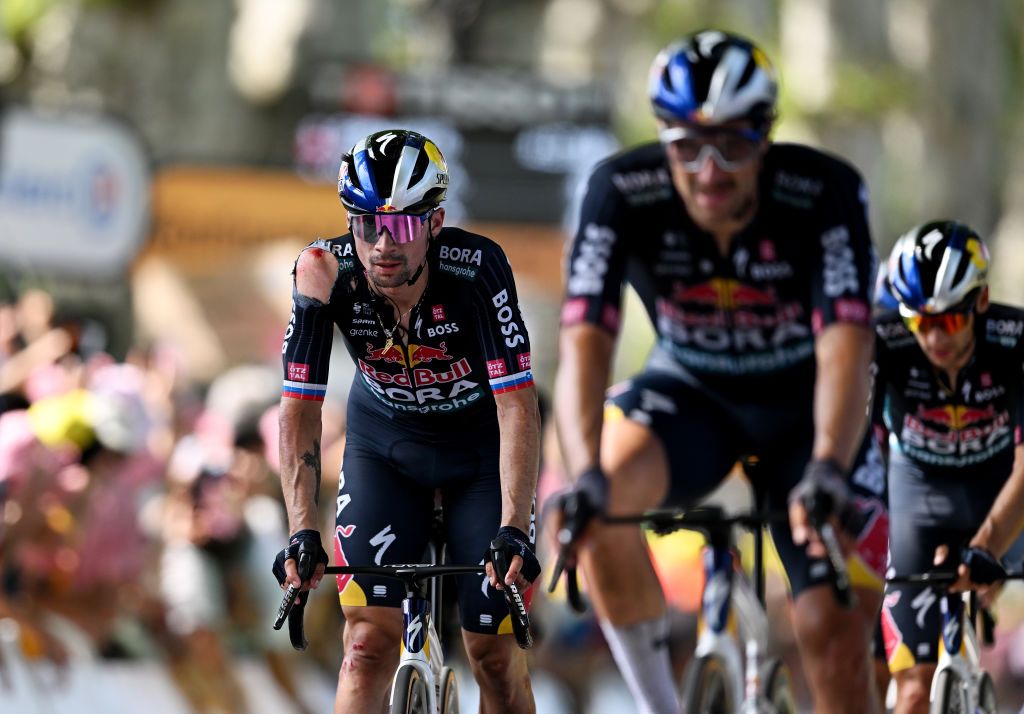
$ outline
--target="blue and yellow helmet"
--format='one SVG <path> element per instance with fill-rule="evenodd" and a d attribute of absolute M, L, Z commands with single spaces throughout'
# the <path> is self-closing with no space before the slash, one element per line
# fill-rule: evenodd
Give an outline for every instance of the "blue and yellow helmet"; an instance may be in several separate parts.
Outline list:
<path fill-rule="evenodd" d="M 744 37 L 716 30 L 705 30 L 676 41 L 661 51 L 652 64 L 649 83 L 649 94 L 655 115 L 664 121 L 683 121 L 700 124 L 714 125 L 741 119 L 750 119 L 758 130 L 766 131 L 775 117 L 778 85 L 775 69 L 763 51 Z"/>
<path fill-rule="evenodd" d="M 917 313 L 937 314 L 959 307 L 975 297 L 978 291 L 987 285 L 987 275 L 990 260 L 988 250 L 976 231 L 962 223 L 947 220 L 925 223 L 914 227 L 899 238 L 894 246 L 887 263 L 885 287 L 902 306 Z"/>

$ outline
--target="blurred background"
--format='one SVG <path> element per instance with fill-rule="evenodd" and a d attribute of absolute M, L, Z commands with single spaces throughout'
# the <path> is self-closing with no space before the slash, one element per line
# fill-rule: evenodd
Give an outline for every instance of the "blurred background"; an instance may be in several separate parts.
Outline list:
<path fill-rule="evenodd" d="M 339 608 L 327 581 L 306 616 L 312 649 L 299 656 L 270 625 L 280 596 L 268 567 L 286 537 L 275 459 L 280 342 L 290 306 L 290 268 L 302 245 L 346 231 L 335 183 L 339 158 L 360 136 L 394 125 L 420 130 L 441 146 L 451 170 L 448 221 L 497 239 L 511 259 L 530 332 L 537 384 L 547 393 L 553 380 L 562 253 L 588 169 L 615 150 L 655 138 L 646 98 L 647 69 L 658 48 L 683 33 L 714 25 L 748 34 L 768 51 L 781 73 L 781 118 L 775 138 L 805 142 L 845 156 L 863 172 L 871 192 L 871 222 L 879 252 L 887 251 L 899 233 L 922 220 L 954 216 L 977 228 L 994 249 L 994 299 L 1024 305 L 1024 152 L 1022 106 L 1024 4 L 1019 0 L 518 0 L 0 0 L 0 711 L 305 712 L 329 710 L 341 656 Z M 556 597 L 537 602 L 533 669 L 540 712 L 625 712 L 632 708 L 592 620 L 571 615 Z M 677 667 L 684 667 L 700 585 L 699 538 L 677 535 L 652 543 L 675 612 Z M 985 655 L 1009 712 L 1024 699 L 1024 596 L 1009 587 L 1000 602 L 997 645 Z M 325 412 L 323 504 L 333 503 L 344 433 L 344 406 L 352 368 L 337 347 Z M 621 377 L 639 368 L 652 341 L 647 319 L 626 319 L 615 370 Z M 782 587 L 776 577 L 769 590 L 778 653 L 793 658 Z M 561 487 L 557 456 L 548 438 L 541 496 Z M 747 497 L 742 481 L 730 480 L 718 496 L 738 509 Z M 463 708 L 476 710 L 471 676 L 462 674 Z M 331 532 L 334 509 L 325 507 L 323 532 Z"/>

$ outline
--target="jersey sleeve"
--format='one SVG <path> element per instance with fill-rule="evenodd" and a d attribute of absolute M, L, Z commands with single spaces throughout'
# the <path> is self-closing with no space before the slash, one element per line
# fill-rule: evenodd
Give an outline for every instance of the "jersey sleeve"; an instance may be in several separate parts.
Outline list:
<path fill-rule="evenodd" d="M 511 267 L 503 251 L 495 245 L 493 250 L 489 251 L 476 279 L 474 296 L 477 331 L 492 393 L 498 395 L 529 387 L 534 384 L 532 369 L 529 336 L 520 310 L 516 288 Z"/>
<path fill-rule="evenodd" d="M 295 286 L 293 270 L 293 287 L 291 316 L 286 327 L 282 347 L 283 388 L 281 396 L 296 399 L 322 402 L 326 394 L 329 364 L 333 337 L 333 322 L 328 305 L 316 299 L 300 294 Z"/>
<path fill-rule="evenodd" d="M 815 262 L 812 266 L 812 324 L 816 334 L 830 324 L 844 322 L 866 326 L 870 324 L 872 296 L 877 258 L 871 239 L 867 216 L 868 201 L 867 190 L 858 173 L 844 164 L 833 175 L 828 189 L 822 198 L 821 215 L 822 230 L 815 248 Z"/>
<path fill-rule="evenodd" d="M 568 248 L 566 262 L 566 292 L 561 314 L 561 325 L 566 326 L 581 323 L 595 324 L 616 335 L 619 328 L 622 286 L 626 272 L 627 255 L 623 241 L 627 220 L 627 208 L 619 190 L 615 185 L 611 165 L 607 162 L 598 166 L 590 178 L 582 205 L 577 232 Z"/>

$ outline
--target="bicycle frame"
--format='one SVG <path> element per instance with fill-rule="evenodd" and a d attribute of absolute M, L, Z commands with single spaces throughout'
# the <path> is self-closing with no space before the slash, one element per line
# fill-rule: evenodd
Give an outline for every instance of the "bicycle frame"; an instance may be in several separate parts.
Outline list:
<path fill-rule="evenodd" d="M 980 692 L 978 683 L 983 673 L 980 663 L 980 649 L 971 619 L 964 616 L 971 593 L 956 594 L 946 592 L 940 600 L 940 605 L 942 616 L 942 647 L 934 676 L 929 698 L 934 701 L 938 694 L 937 690 L 941 672 L 948 669 L 954 671 L 967 686 L 968 711 L 980 711 Z"/>

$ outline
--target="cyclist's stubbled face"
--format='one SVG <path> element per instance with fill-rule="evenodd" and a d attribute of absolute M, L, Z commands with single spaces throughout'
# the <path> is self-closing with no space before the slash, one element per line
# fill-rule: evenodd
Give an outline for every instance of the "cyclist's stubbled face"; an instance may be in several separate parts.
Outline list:
<path fill-rule="evenodd" d="M 702 229 L 714 233 L 724 230 L 738 230 L 750 220 L 757 203 L 758 179 L 764 154 L 770 144 L 765 137 L 754 148 L 748 160 L 734 163 L 731 169 L 722 168 L 713 151 L 704 151 L 700 165 L 695 168 L 692 162 L 688 165 L 671 150 L 666 150 L 674 186 L 679 193 L 691 218 Z M 725 135 L 731 130 L 749 130 L 753 127 L 749 121 L 726 123 L 717 127 Z M 671 126 L 687 126 L 684 124 L 675 124 Z M 718 139 L 708 143 L 719 143 Z"/>
<path fill-rule="evenodd" d="M 369 278 L 378 287 L 387 288 L 404 286 L 424 262 L 429 248 L 429 236 L 437 234 L 443 225 L 444 209 L 439 207 L 421 226 L 419 235 L 412 241 L 404 243 L 396 243 L 386 228 L 382 229 L 377 240 L 373 244 L 358 238 L 354 240 L 357 255 Z"/>
<path fill-rule="evenodd" d="M 914 333 L 915 338 L 928 360 L 937 368 L 945 370 L 957 370 L 963 367 L 971 358 L 975 344 L 974 326 L 979 314 L 988 308 L 988 294 L 986 288 L 979 296 L 975 311 L 971 312 L 963 328 L 955 332 L 950 332 L 938 326 L 925 327 Z"/>

